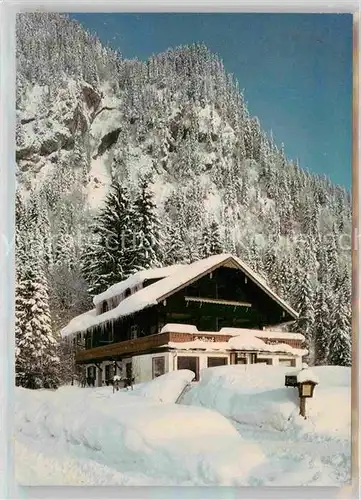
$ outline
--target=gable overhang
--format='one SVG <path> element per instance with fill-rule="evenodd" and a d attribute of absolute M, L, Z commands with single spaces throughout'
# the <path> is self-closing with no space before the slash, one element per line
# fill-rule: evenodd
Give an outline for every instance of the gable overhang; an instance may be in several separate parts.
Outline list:
<path fill-rule="evenodd" d="M 161 303 L 169 297 L 190 285 L 217 269 L 222 267 L 226 267 L 240 270 L 264 292 L 295 320 L 299 319 L 299 314 L 281 298 L 274 292 L 257 275 L 240 261 L 232 256 L 228 256 L 222 261 L 208 268 L 200 273 L 157 299 L 157 304 Z"/>

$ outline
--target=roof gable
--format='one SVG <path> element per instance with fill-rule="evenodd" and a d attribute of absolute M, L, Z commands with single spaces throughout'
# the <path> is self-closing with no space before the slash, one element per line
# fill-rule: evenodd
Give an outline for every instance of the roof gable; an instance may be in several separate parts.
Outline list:
<path fill-rule="evenodd" d="M 300 315 L 270 288 L 264 279 L 263 279 L 240 259 L 230 254 L 220 254 L 201 261 L 198 261 L 191 265 L 203 262 L 206 264 L 202 270 L 200 266 L 195 266 L 194 270 L 198 270 L 197 274 L 191 277 L 186 282 L 185 280 L 178 286 L 171 288 L 158 298 L 157 301 L 159 303 L 175 293 L 198 280 L 209 273 L 221 267 L 231 267 L 240 270 L 260 288 L 273 300 L 279 304 L 281 308 L 285 310 L 295 319 Z M 165 290 L 171 284 L 169 279 L 169 283 L 165 283 L 162 279 Z M 213 258 L 218 256 L 218 259 Z"/>
<path fill-rule="evenodd" d="M 127 316 L 146 308 L 156 305 L 175 293 L 196 281 L 207 274 L 216 269 L 223 266 L 239 269 L 260 288 L 284 310 L 296 320 L 299 314 L 294 310 L 268 286 L 266 282 L 239 258 L 228 254 L 219 254 L 200 260 L 188 265 L 174 266 L 170 271 L 170 275 L 138 291 L 121 301 L 115 308 L 96 316 L 88 316 L 82 327 L 80 325 L 79 317 L 73 319 L 62 331 L 62 335 L 67 335 L 79 331 L 83 331 L 87 329 L 118 318 Z M 107 291 L 102 294 L 104 298 Z M 124 282 L 118 285 L 124 286 Z"/>

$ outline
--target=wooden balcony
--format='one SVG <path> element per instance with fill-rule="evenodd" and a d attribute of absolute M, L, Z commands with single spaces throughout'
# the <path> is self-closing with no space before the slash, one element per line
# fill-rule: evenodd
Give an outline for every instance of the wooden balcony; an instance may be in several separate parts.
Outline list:
<path fill-rule="evenodd" d="M 200 332 L 194 333 L 166 332 L 138 338 L 133 340 L 129 340 L 83 350 L 76 353 L 76 363 L 80 363 L 98 362 L 136 355 L 151 351 L 164 345 L 166 345 L 170 342 L 190 342 L 196 339 L 208 339 L 215 342 L 227 342 L 231 337 L 231 335 L 217 335 L 217 332 Z M 292 347 L 301 348 L 302 342 L 298 340 L 284 340 L 280 337 L 276 342 L 291 345 Z M 276 343 L 274 339 L 261 338 L 266 343 Z"/>
<path fill-rule="evenodd" d="M 163 333 L 149 336 L 106 345 L 80 351 L 76 353 L 76 363 L 82 363 L 92 361 L 100 360 L 114 359 L 146 351 L 160 346 L 166 344 L 170 341 L 170 333 Z"/>

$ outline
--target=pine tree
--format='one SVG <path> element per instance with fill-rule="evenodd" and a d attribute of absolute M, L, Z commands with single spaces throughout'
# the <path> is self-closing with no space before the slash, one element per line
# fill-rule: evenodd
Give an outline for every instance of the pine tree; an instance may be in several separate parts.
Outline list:
<path fill-rule="evenodd" d="M 288 300 L 292 292 L 292 286 L 294 278 L 291 268 L 291 260 L 289 255 L 286 254 L 278 258 L 279 262 L 278 266 L 278 292 L 283 299 Z"/>
<path fill-rule="evenodd" d="M 351 366 L 352 340 L 352 321 L 351 298 L 351 280 L 346 268 L 339 272 L 337 284 L 336 282 L 338 292 L 335 298 L 331 321 L 330 347 L 328 361 L 330 365 Z"/>
<path fill-rule="evenodd" d="M 31 191 L 30 194 L 28 203 L 26 207 L 27 211 L 27 221 L 29 234 L 34 235 L 39 239 L 39 247 L 42 252 L 42 258 L 44 259 L 44 263 L 50 268 L 53 263 L 53 259 L 50 223 L 48 212 L 48 208 L 46 203 L 44 191 L 40 190 L 41 191 Z"/>
<path fill-rule="evenodd" d="M 277 269 L 277 253 L 276 248 L 272 243 L 266 250 L 264 257 L 264 261 L 263 266 L 268 282 L 273 284 L 279 281 L 276 279 Z"/>
<path fill-rule="evenodd" d="M 264 271 L 263 268 L 263 264 L 261 256 L 261 251 L 260 247 L 257 243 L 257 239 L 254 237 L 252 237 L 247 249 L 247 261 L 250 267 L 259 274 L 263 275 Z"/>
<path fill-rule="evenodd" d="M 330 334 L 330 339 L 328 361 L 328 365 L 351 366 L 351 353 L 352 349 L 351 334 L 351 330 L 346 308 L 345 306 L 339 303 L 333 314 L 332 321 L 332 326 Z"/>
<path fill-rule="evenodd" d="M 314 336 L 313 338 L 314 330 L 315 315 L 314 304 L 314 295 L 309 274 L 305 271 L 299 283 L 299 290 L 298 288 L 296 307 L 299 314 L 299 319 L 297 322 L 297 329 L 305 336 L 308 350 L 309 352 L 307 362 L 312 365 L 314 364 L 314 359 L 315 355 L 314 350 Z"/>
<path fill-rule="evenodd" d="M 129 277 L 135 270 L 134 208 L 130 198 L 129 190 L 115 181 L 106 199 L 104 206 L 96 217 L 92 227 L 90 242 L 86 246 L 81 258 L 81 266 L 83 275 L 89 285 L 89 293 L 96 294 L 100 293 L 112 285 Z"/>
<path fill-rule="evenodd" d="M 139 270 L 157 267 L 161 265 L 160 230 L 160 222 L 156 210 L 156 206 L 153 200 L 153 195 L 150 189 L 150 181 L 144 178 L 140 183 L 138 195 L 134 203 L 135 216 L 134 220 L 135 250 L 134 265 L 135 269 Z"/>
<path fill-rule="evenodd" d="M 16 374 L 17 384 L 29 388 L 56 388 L 59 383 L 59 359 L 56 354 L 57 342 L 53 335 L 50 316 L 48 286 L 41 260 L 41 253 L 37 245 L 33 244 L 32 253 L 27 255 L 27 263 L 23 261 L 22 254 L 17 260 L 17 274 L 15 308 L 16 314 L 16 326 L 15 330 L 16 344 Z"/>
<path fill-rule="evenodd" d="M 330 301 L 327 295 L 327 290 L 325 290 L 323 285 L 320 285 L 318 292 L 316 301 L 315 322 L 314 334 L 315 336 L 314 340 L 315 344 L 315 365 L 326 365 L 328 360 L 329 352 L 331 322 L 330 321 L 330 317 L 331 313 L 329 303 Z"/>
<path fill-rule="evenodd" d="M 161 228 L 160 232 L 162 240 L 161 250 L 162 254 L 161 261 L 166 266 L 181 263 L 187 263 L 187 256 L 183 240 L 179 228 L 172 220 L 168 212 L 164 210 L 161 222 Z"/>
<path fill-rule="evenodd" d="M 69 229 L 65 214 L 61 214 L 60 226 L 58 232 L 54 250 L 54 264 L 65 268 L 70 269 L 74 268 L 75 264 L 75 251 L 74 240 L 73 236 L 69 233 Z"/>
<path fill-rule="evenodd" d="M 327 259 L 328 271 L 328 275 L 333 283 L 336 283 L 339 278 L 340 267 L 339 262 L 339 258 L 336 244 L 337 236 L 337 232 L 336 227 L 337 226 L 333 225 L 333 231 L 328 237 L 326 241 L 327 249 L 326 247 Z"/>
<path fill-rule="evenodd" d="M 201 238 L 199 251 L 199 255 L 202 259 L 210 256 L 219 254 L 223 252 L 223 246 L 220 234 L 219 227 L 216 221 L 212 220 L 210 223 L 206 223 L 203 228 Z"/>

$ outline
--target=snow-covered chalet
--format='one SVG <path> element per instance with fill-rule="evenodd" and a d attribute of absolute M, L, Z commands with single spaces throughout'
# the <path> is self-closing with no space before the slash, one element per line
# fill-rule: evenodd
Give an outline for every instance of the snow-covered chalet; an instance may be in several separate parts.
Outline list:
<path fill-rule="evenodd" d="M 302 356 L 306 354 L 303 335 L 284 331 L 288 323 L 298 319 L 298 314 L 266 284 L 264 280 L 238 258 L 229 254 L 219 254 L 191 263 L 141 271 L 94 297 L 94 309 L 74 318 L 62 331 L 62 335 L 76 346 L 76 362 L 87 366 L 87 376 L 96 379 L 96 385 L 102 385 L 111 381 L 113 376 L 134 377 L 136 382 L 148 381 L 164 373 L 179 369 L 191 369 L 199 379 L 201 369 L 220 365 L 264 363 L 270 365 L 283 365 L 298 368 L 302 367 Z"/>

